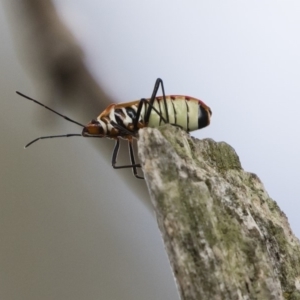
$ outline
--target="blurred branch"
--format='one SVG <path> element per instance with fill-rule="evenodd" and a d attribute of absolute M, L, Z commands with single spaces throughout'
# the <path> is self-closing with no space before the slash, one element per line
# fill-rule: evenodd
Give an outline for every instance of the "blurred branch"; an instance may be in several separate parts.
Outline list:
<path fill-rule="evenodd" d="M 99 111 L 107 106 L 112 101 L 104 93 L 98 85 L 87 69 L 83 61 L 84 55 L 82 50 L 75 40 L 72 34 L 59 17 L 53 4 L 50 0 L 24 0 L 22 1 L 10 1 L 14 8 L 13 11 L 18 17 L 18 22 L 21 22 L 19 28 L 21 32 L 18 37 L 27 44 L 27 50 L 26 54 L 30 59 L 30 64 L 36 77 L 43 85 L 43 86 L 49 94 L 47 98 L 54 99 L 53 95 L 63 101 L 72 101 L 85 99 L 85 104 L 91 107 L 98 107 Z M 93 115 L 89 113 L 89 119 Z"/>
<path fill-rule="evenodd" d="M 82 50 L 75 40 L 72 34 L 59 17 L 53 4 L 50 0 L 10 0 L 5 3 L 13 20 L 12 25 L 19 44 L 26 44 L 25 56 L 26 60 L 30 59 L 29 64 L 25 67 L 31 69 L 31 74 L 34 74 L 38 88 L 42 90 L 43 102 L 45 98 L 49 101 L 76 105 L 83 119 L 88 120 L 94 118 L 112 102 L 92 76 L 83 61 L 84 55 Z M 116 171 L 116 176 L 120 176 L 145 204 L 149 207 L 148 193 L 144 184 L 137 184 L 136 180 L 129 170 L 124 171 Z M 113 146 L 112 142 L 102 141 L 97 149 L 109 162 L 111 159 L 111 153 Z M 118 160 L 122 165 L 129 161 L 127 150 L 125 147 L 126 151 L 121 151 Z M 21 49 L 25 49 L 22 45 Z"/>

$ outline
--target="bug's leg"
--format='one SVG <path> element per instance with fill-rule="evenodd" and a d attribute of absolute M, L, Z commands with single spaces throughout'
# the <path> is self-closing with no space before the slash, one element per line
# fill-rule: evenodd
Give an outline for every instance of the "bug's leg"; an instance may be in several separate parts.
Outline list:
<path fill-rule="evenodd" d="M 162 79 L 158 78 L 155 83 L 153 91 L 150 100 L 144 99 L 144 98 L 140 100 L 136 115 L 135 121 L 133 125 L 134 125 L 134 130 L 137 131 L 138 129 L 138 122 L 140 118 L 141 111 L 143 107 L 143 105 L 145 105 L 147 110 L 144 114 L 145 115 L 144 122 L 147 124 L 149 120 L 152 109 L 156 112 L 165 123 L 169 123 L 169 119 L 167 107 L 166 98 Z M 154 107 L 154 103 L 160 84 L 161 86 L 163 95 L 163 99 L 165 107 L 166 117 L 165 117 Z"/>
<path fill-rule="evenodd" d="M 145 115 L 145 122 L 148 123 L 150 117 L 151 111 L 154 107 L 153 105 L 158 91 L 160 84 L 162 91 L 164 104 L 165 106 L 166 118 L 163 118 L 160 113 L 159 113 L 156 111 L 163 120 L 165 123 L 169 123 L 169 119 L 167 106 L 166 99 L 163 82 L 162 79 L 158 78 L 155 83 L 151 98 L 150 97 L 149 106 Z"/>
<path fill-rule="evenodd" d="M 110 124 L 114 127 L 118 129 L 120 133 L 130 136 L 134 136 L 135 134 L 135 132 L 133 132 L 127 129 L 127 128 L 120 125 L 113 121 L 111 121 Z"/>
<path fill-rule="evenodd" d="M 144 104 L 148 104 L 147 110 L 145 113 L 145 117 L 144 119 L 145 123 L 148 123 L 152 109 L 156 112 L 165 123 L 169 123 L 169 118 L 165 93 L 162 79 L 158 78 L 155 83 L 153 91 L 150 100 L 145 99 L 141 99 L 138 108 L 134 125 L 134 127 L 137 131 L 137 124 L 139 120 L 141 111 Z M 154 103 L 160 84 L 162 89 L 163 99 L 165 107 L 166 117 L 162 116 L 161 112 L 160 112 L 154 107 Z"/>
<path fill-rule="evenodd" d="M 118 138 L 117 137 L 116 141 L 112 156 L 112 166 L 114 169 L 131 168 L 137 168 L 142 166 L 139 164 L 133 164 L 120 166 L 116 166 L 118 153 L 119 151 L 120 146 L 120 142 Z"/>
<path fill-rule="evenodd" d="M 137 167 L 135 166 L 137 166 L 135 162 L 134 152 L 132 142 L 131 140 L 128 140 L 128 142 L 130 158 L 132 165 L 132 170 L 135 177 L 139 179 L 144 179 L 144 177 L 138 175 L 137 171 Z M 139 166 L 140 168 L 140 165 Z"/>
<path fill-rule="evenodd" d="M 180 128 L 182 131 L 183 129 L 184 128 L 180 125 L 174 123 L 170 123 L 170 125 Z M 187 132 L 189 132 L 188 130 Z"/>
<path fill-rule="evenodd" d="M 132 168 L 133 173 L 135 177 L 140 179 L 144 179 L 144 178 L 138 175 L 137 168 L 140 168 L 141 166 L 140 164 L 136 164 L 135 161 L 134 153 L 133 149 L 132 142 L 131 140 L 128 140 L 129 151 L 131 164 L 132 165 L 116 166 L 116 162 L 119 149 L 120 146 L 119 139 L 117 139 L 116 142 L 113 152 L 112 160 L 112 164 L 113 168 L 117 169 L 126 168 Z M 112 126 L 113 125 L 120 130 L 120 131 L 129 135 L 132 135 L 133 133 L 125 128 L 114 122 L 112 122 Z"/>
<path fill-rule="evenodd" d="M 137 132 L 139 128 L 138 127 L 138 123 L 140 116 L 143 105 L 147 104 L 148 106 L 148 108 L 147 113 L 150 108 L 154 110 L 160 117 L 165 123 L 168 123 L 164 116 L 161 113 L 161 112 L 156 109 L 150 102 L 150 101 L 144 98 L 140 100 L 137 111 L 135 119 L 133 124 L 134 128 L 134 131 Z M 147 123 L 146 120 L 145 123 Z"/>

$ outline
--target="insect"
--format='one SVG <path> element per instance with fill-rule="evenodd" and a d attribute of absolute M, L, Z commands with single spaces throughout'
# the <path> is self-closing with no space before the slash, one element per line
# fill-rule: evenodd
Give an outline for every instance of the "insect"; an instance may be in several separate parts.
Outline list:
<path fill-rule="evenodd" d="M 177 126 L 188 132 L 203 128 L 209 125 L 212 112 L 210 108 L 200 100 L 192 97 L 176 95 L 165 96 L 163 81 L 158 77 L 155 83 L 151 98 L 138 100 L 130 102 L 109 105 L 97 118 L 90 121 L 86 126 L 66 116 L 61 114 L 36 100 L 18 92 L 19 95 L 38 104 L 69 121 L 83 127 L 82 134 L 71 134 L 44 136 L 35 139 L 26 145 L 25 148 L 38 141 L 43 139 L 76 136 L 106 138 L 115 139 L 115 145 L 112 154 L 112 165 L 113 169 L 131 168 L 135 177 L 141 179 L 145 179 L 139 175 L 137 169 L 142 166 L 135 162 L 133 146 L 133 139 L 137 139 L 139 129 L 146 127 L 158 127 L 163 124 L 168 123 L 172 125 Z M 127 140 L 129 148 L 129 153 L 131 164 L 127 165 L 117 166 L 117 158 L 120 146 L 120 138 Z M 162 96 L 156 96 L 160 86 L 162 91 Z"/>

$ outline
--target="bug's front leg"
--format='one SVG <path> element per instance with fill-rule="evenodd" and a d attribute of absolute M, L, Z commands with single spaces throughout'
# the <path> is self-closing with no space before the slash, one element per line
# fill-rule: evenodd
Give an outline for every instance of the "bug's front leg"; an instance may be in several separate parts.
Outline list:
<path fill-rule="evenodd" d="M 140 164 L 136 164 L 135 161 L 134 153 L 132 145 L 132 141 L 128 141 L 129 151 L 131 164 L 129 165 L 127 165 L 117 166 L 117 158 L 120 146 L 120 142 L 118 138 L 116 138 L 116 141 L 115 146 L 113 151 L 112 160 L 112 167 L 115 169 L 132 168 L 133 173 L 135 177 L 140 179 L 144 179 L 144 178 L 138 175 L 137 168 L 141 168 L 141 166 Z"/>
<path fill-rule="evenodd" d="M 134 153 L 132 140 L 128 140 L 128 142 L 130 158 L 132 165 L 132 170 L 135 177 L 139 179 L 143 179 L 145 178 L 141 176 L 139 175 L 138 175 L 136 166 L 140 167 L 141 169 L 141 165 L 140 164 L 136 164 L 135 162 L 135 158 Z"/>

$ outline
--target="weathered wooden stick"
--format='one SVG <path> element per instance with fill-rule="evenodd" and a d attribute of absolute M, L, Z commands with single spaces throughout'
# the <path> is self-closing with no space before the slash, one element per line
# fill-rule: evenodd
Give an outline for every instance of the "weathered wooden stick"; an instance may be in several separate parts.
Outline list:
<path fill-rule="evenodd" d="M 220 300 L 247 299 L 300 299 L 300 245 L 298 239 L 292 233 L 285 215 L 268 195 L 258 177 L 254 174 L 243 171 L 238 157 L 233 148 L 223 142 L 217 143 L 210 139 L 202 140 L 194 139 L 178 128 L 167 125 L 157 129 L 146 128 L 140 131 L 139 146 L 139 155 L 156 214 L 158 223 L 178 286 L 181 299 L 216 299 Z"/>

